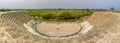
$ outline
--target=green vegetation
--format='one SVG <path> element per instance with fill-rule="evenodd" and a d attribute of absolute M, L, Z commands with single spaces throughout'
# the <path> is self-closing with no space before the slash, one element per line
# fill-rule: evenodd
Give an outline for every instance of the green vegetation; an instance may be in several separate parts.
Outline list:
<path fill-rule="evenodd" d="M 11 9 L 0 9 L 0 12 L 7 11 L 11 11 Z"/>
<path fill-rule="evenodd" d="M 110 10 L 114 10 L 114 7 L 111 7 Z"/>
<path fill-rule="evenodd" d="M 43 9 L 39 10 L 26 10 L 27 13 L 32 16 L 34 17 L 38 16 L 36 17 L 40 17 L 47 20 L 62 20 L 75 19 L 86 16 L 90 16 L 94 11 L 89 9 L 82 9 L 84 10 L 76 9 Z"/>

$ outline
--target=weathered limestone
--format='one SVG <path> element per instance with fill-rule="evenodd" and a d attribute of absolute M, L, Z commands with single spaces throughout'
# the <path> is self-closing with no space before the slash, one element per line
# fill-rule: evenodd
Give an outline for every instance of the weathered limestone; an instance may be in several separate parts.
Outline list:
<path fill-rule="evenodd" d="M 31 27 L 32 28 L 34 28 L 38 23 L 36 21 L 32 20 L 31 19 L 28 23 L 27 21 L 27 25 Z"/>
<path fill-rule="evenodd" d="M 26 22 L 32 19 L 30 16 L 23 12 L 5 12 L 7 13 L 0 14 L 0 18 L 1 24 L 0 22 L 1 26 L 4 22 L 6 26 L 7 25 L 11 27 L 12 28 L 5 30 L 8 31 L 14 39 L 15 38 L 16 38 L 26 34 L 26 31 L 24 25 L 23 27 L 23 23 L 27 23 Z M 18 35 L 16 35 L 17 33 Z M 25 18 L 26 18 L 26 19 L 25 20 Z M 18 33 L 19 33 L 20 34 L 18 34 Z"/>
<path fill-rule="evenodd" d="M 36 32 L 33 28 L 26 24 L 24 24 L 24 27 L 30 32 L 35 35 L 39 35 L 40 34 Z"/>
<path fill-rule="evenodd" d="M 84 34 L 87 32 L 92 29 L 93 25 L 92 25 L 86 21 L 85 21 L 82 23 L 81 24 L 83 30 L 81 31 L 83 35 Z"/>

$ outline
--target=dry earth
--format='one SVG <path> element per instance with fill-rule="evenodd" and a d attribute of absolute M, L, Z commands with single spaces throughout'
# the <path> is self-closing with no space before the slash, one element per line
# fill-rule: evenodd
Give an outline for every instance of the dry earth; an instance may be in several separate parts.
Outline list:
<path fill-rule="evenodd" d="M 41 33 L 46 34 L 44 35 L 57 36 L 64 36 L 73 34 L 79 32 L 80 29 L 81 31 L 81 26 L 77 23 L 66 23 L 68 22 L 64 23 L 57 24 L 55 23 L 49 23 L 43 22 L 39 24 L 37 28 L 37 30 Z"/>
<path fill-rule="evenodd" d="M 97 12 L 93 14 L 88 20 L 88 22 L 89 22 L 94 25 L 94 26 L 93 30 L 90 31 L 95 32 L 96 35 L 94 37 L 94 38 L 89 40 L 88 42 L 93 43 L 93 42 L 96 43 L 119 43 L 120 41 L 120 13 L 116 12 Z M 89 34 L 93 34 L 95 33 L 87 33 Z M 84 42 L 86 43 L 86 41 Z M 98 33 L 99 33 L 99 34 L 98 35 Z M 99 38 L 98 39 L 98 37 L 99 37 Z"/>

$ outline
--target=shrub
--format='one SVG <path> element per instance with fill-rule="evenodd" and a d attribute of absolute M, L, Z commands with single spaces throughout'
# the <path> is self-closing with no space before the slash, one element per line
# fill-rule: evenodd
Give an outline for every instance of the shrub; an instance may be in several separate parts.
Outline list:
<path fill-rule="evenodd" d="M 38 16 L 43 18 L 44 19 L 48 20 L 52 19 L 59 20 L 63 20 L 74 19 L 86 16 L 90 16 L 93 12 L 92 10 L 86 9 L 84 10 L 27 10 L 27 13 L 32 16 Z"/>
<path fill-rule="evenodd" d="M 62 12 L 64 13 L 60 14 L 59 18 L 60 16 L 60 20 L 66 20 L 72 18 L 70 17 L 71 15 L 67 12 Z"/>
<path fill-rule="evenodd" d="M 48 13 L 44 15 L 43 18 L 43 19 L 47 19 L 48 20 L 52 18 L 53 18 L 53 14 L 52 13 Z"/>

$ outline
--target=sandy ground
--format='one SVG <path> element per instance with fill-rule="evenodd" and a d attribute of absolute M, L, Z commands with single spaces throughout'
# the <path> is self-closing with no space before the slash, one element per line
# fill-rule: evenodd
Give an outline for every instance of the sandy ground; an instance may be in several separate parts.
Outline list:
<path fill-rule="evenodd" d="M 58 24 L 54 23 L 47 23 L 43 22 L 39 24 L 37 28 L 37 29 L 39 32 L 49 36 L 64 36 L 74 34 L 78 32 L 80 32 L 78 31 L 82 28 L 81 27 L 79 24 L 75 23 L 62 23 Z"/>
<path fill-rule="evenodd" d="M 97 13 L 94 13 L 94 16 L 92 16 L 92 18 L 89 19 L 89 21 L 92 24 L 97 27 L 95 29 L 91 31 L 92 32 L 87 34 L 87 38 L 86 38 L 86 41 L 84 40 L 84 41 L 82 41 L 81 43 L 120 43 L 120 13 L 117 13 L 117 12 L 97 12 Z M 90 36 L 88 34 L 90 34 L 93 38 L 90 38 Z M 97 34 L 93 36 L 93 34 Z M 94 19 L 93 21 L 92 19 Z M 99 26 L 101 26 L 100 28 Z M 86 35 L 85 36 L 86 37 Z M 105 23 L 106 22 L 106 23 Z M 99 28 L 98 27 L 99 27 Z M 101 30 L 102 30 L 102 31 Z M 100 33 L 99 32 L 100 32 Z M 84 39 L 84 38 L 83 39 Z"/>
<path fill-rule="evenodd" d="M 113 32 L 107 32 L 107 34 L 102 38 L 96 41 L 96 43 L 120 43 L 120 29 L 116 30 L 116 32 L 113 33 Z M 120 26 L 120 25 L 119 25 Z M 120 27 L 119 28 L 120 28 Z"/>
<path fill-rule="evenodd" d="M 2 25 L 4 26 L 0 25 L 0 43 L 16 43 L 16 39 L 13 39 L 11 35 L 6 31 L 6 28 L 10 28 L 11 27 L 7 26 Z"/>
<path fill-rule="evenodd" d="M 114 29 L 110 32 L 107 32 L 105 36 L 102 38 L 96 41 L 96 43 L 120 43 L 120 22 L 117 26 L 116 24 L 117 28 L 112 28 Z M 119 18 L 118 19 L 120 20 L 120 13 L 114 13 L 110 12 L 110 14 L 114 14 L 118 16 Z"/>

